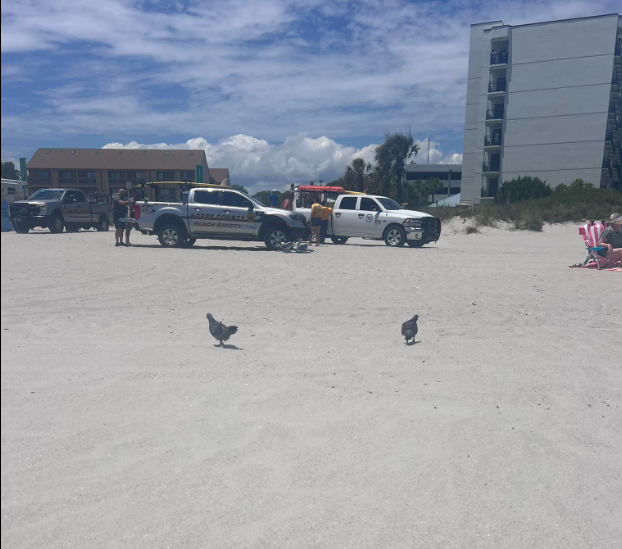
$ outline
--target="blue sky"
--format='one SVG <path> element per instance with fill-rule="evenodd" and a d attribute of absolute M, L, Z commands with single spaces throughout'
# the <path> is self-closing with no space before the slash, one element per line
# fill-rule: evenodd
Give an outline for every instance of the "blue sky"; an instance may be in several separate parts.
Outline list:
<path fill-rule="evenodd" d="M 410 127 L 422 146 L 421 163 L 426 157 L 425 137 L 432 137 L 431 162 L 457 162 L 461 153 L 470 23 L 498 19 L 513 24 L 615 12 L 619 2 L 594 0 L 469 2 L 465 0 L 406 2 L 297 0 L 152 1 L 2 0 L 2 160 L 31 155 L 37 147 L 100 147 L 113 143 L 129 146 L 202 146 L 212 167 L 230 167 L 233 181 L 258 188 L 313 179 L 332 180 L 355 155 L 370 158 L 385 129 L 394 131 Z"/>

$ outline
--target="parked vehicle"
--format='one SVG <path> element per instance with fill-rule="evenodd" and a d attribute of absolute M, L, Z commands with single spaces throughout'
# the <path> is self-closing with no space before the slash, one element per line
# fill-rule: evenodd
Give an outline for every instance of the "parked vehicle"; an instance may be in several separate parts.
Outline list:
<path fill-rule="evenodd" d="M 329 220 L 328 235 L 335 244 L 345 244 L 350 237 L 358 237 L 377 240 L 384 240 L 387 245 L 393 247 L 400 247 L 406 244 L 411 247 L 421 247 L 428 243 L 437 241 L 441 235 L 441 220 L 426 213 L 405 209 L 390 198 L 380 196 L 349 192 L 339 187 L 300 186 L 297 190 L 294 210 L 309 219 L 311 203 L 315 196 L 321 195 L 321 199 L 326 200 L 328 206 L 334 208 Z"/>
<path fill-rule="evenodd" d="M 199 239 L 236 240 L 263 241 L 268 249 L 273 250 L 279 248 L 282 243 L 292 240 L 309 237 L 304 215 L 298 213 L 265 206 L 244 193 L 220 186 L 196 183 L 194 187 L 184 194 L 181 202 L 151 202 L 145 199 L 137 202 L 140 207 L 139 214 L 136 219 L 125 219 L 143 233 L 157 235 L 162 247 L 176 247 L 192 245 Z"/>
<path fill-rule="evenodd" d="M 68 232 L 75 232 L 82 228 L 86 229 L 95 228 L 99 231 L 107 231 L 110 225 L 111 213 L 108 205 L 89 201 L 83 191 L 75 189 L 64 189 L 42 189 L 35 192 L 26 200 L 12 202 L 10 206 L 10 218 L 16 232 L 21 233 L 28 233 L 30 229 L 37 227 L 47 228 L 53 233 L 61 233 L 64 229 Z"/>

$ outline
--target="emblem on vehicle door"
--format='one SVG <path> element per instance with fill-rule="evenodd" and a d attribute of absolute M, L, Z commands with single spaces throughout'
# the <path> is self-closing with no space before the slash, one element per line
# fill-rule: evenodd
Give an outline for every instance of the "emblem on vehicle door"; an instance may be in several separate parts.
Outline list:
<path fill-rule="evenodd" d="M 372 222 L 373 220 L 373 215 L 371 214 L 367 214 L 366 219 L 365 217 L 367 223 L 368 222 Z"/>

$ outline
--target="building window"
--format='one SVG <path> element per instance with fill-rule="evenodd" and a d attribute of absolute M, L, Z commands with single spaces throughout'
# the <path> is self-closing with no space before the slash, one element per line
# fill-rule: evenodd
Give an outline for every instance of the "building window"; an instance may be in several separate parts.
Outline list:
<path fill-rule="evenodd" d="M 108 174 L 108 179 L 112 179 L 117 180 L 121 178 L 121 172 L 117 171 L 109 171 Z"/>
<path fill-rule="evenodd" d="M 38 170 L 40 171 L 36 171 L 35 174 L 38 179 L 49 179 L 50 177 L 50 172 L 48 171 Z"/>
<path fill-rule="evenodd" d="M 192 171 L 182 171 L 181 174 L 181 180 L 185 182 L 194 182 L 195 180 L 195 174 L 194 170 Z"/>
<path fill-rule="evenodd" d="M 95 179 L 97 174 L 93 171 L 78 171 L 78 178 L 83 179 Z"/>
<path fill-rule="evenodd" d="M 76 175 L 76 171 L 63 170 L 59 170 L 58 175 L 59 173 L 59 179 L 66 179 L 64 180 L 71 179 L 75 179 Z"/>
<path fill-rule="evenodd" d="M 174 172 L 172 171 L 161 171 L 157 172 L 158 181 L 173 181 L 174 179 Z"/>
<path fill-rule="evenodd" d="M 175 200 L 175 189 L 167 188 L 158 188 L 156 191 L 158 200 Z"/>
<path fill-rule="evenodd" d="M 15 195 L 16 193 L 16 187 L 8 186 L 7 189 L 7 194 L 10 195 Z"/>

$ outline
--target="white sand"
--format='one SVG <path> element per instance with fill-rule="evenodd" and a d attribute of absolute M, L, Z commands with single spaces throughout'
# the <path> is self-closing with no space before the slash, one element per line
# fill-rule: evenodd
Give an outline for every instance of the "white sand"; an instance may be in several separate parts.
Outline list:
<path fill-rule="evenodd" d="M 539 234 L 494 230 L 479 235 L 445 234 L 436 247 L 395 250 L 378 243 L 360 240 L 299 255 L 266 252 L 260 244 L 202 243 L 189 250 L 162 250 L 154 237 L 133 236 L 141 248 L 113 248 L 113 233 L 2 235 L 2 546 L 8 548 L 242 548 L 464 548 L 605 549 L 619 547 L 622 539 L 622 362 L 620 354 L 622 275 L 568 269 L 567 264 L 584 259 L 583 246 L 574 226 L 554 226 Z M 231 341 L 239 350 L 214 348 L 205 317 L 207 311 L 240 329 Z M 408 348 L 400 337 L 400 323 L 416 312 L 420 315 L 420 343 Z"/>

